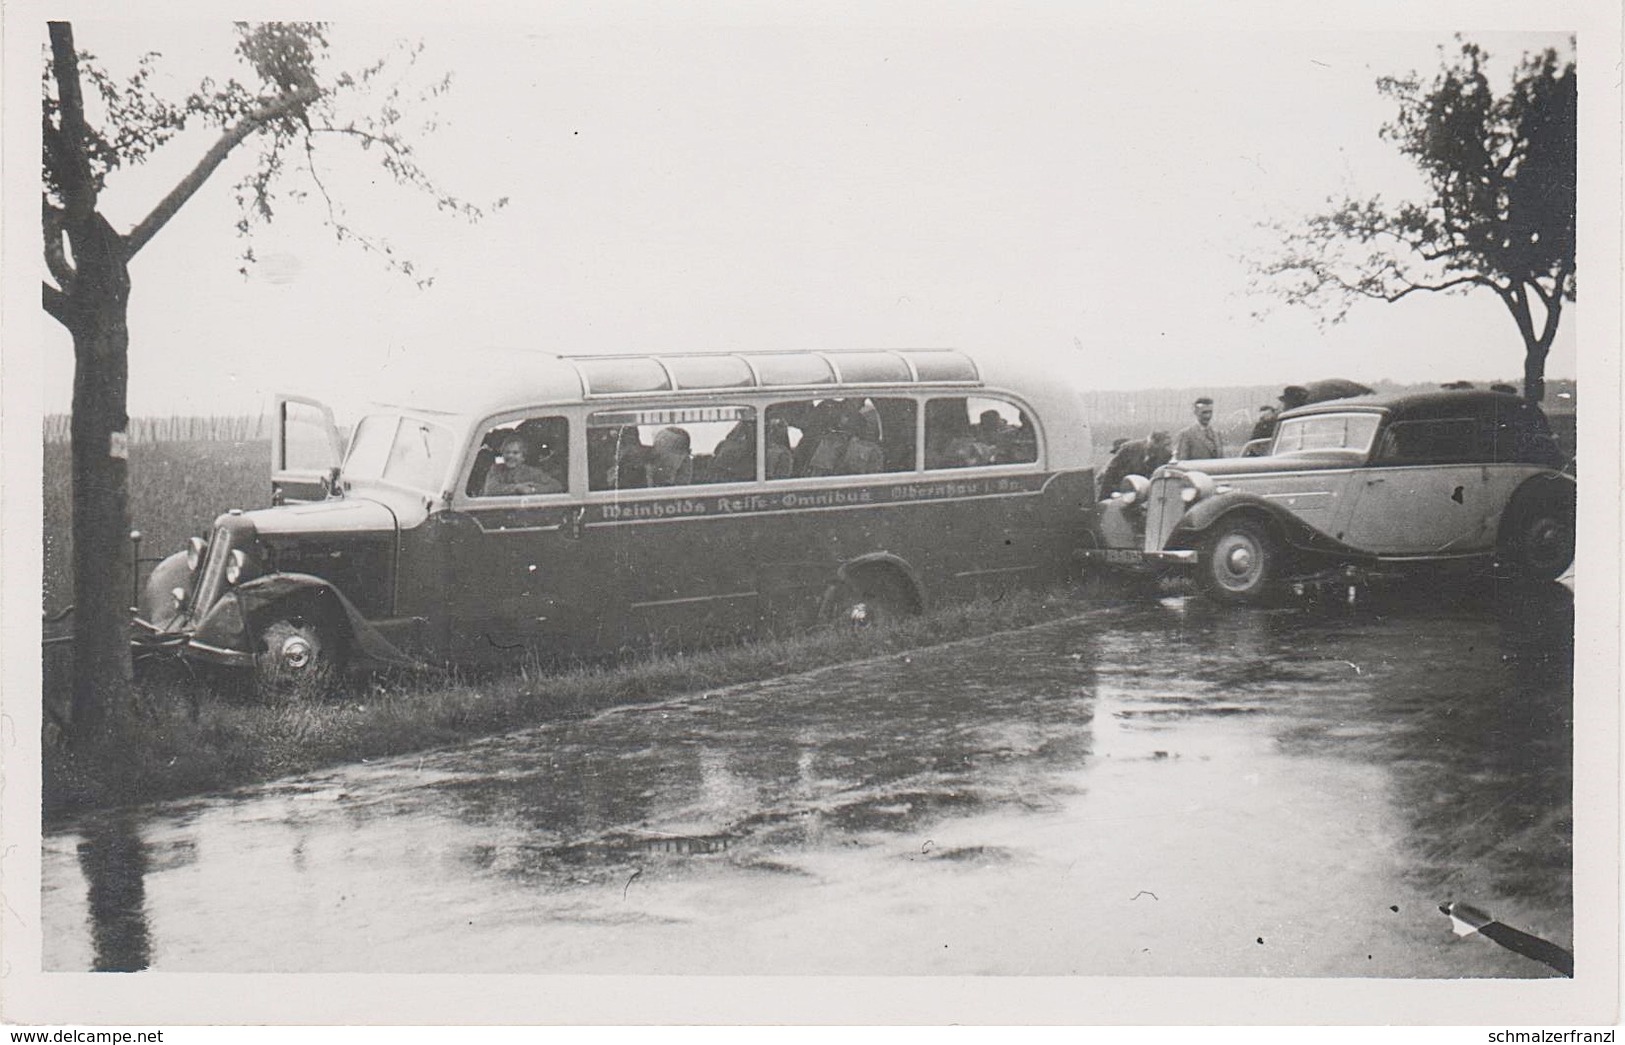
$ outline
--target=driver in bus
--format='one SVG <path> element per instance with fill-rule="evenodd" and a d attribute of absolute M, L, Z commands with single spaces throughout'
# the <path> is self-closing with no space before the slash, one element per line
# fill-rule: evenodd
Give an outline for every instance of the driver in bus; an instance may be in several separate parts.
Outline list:
<path fill-rule="evenodd" d="M 516 432 L 502 439 L 498 457 L 487 475 L 484 488 L 485 495 L 549 494 L 564 492 L 564 484 L 543 466 L 530 463 L 531 452 L 526 440 Z M 551 458 L 552 454 L 538 454 L 535 456 Z"/>

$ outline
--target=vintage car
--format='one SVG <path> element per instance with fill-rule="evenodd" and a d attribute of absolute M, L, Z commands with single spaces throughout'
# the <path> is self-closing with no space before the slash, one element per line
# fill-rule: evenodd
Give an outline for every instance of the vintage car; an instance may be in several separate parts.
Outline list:
<path fill-rule="evenodd" d="M 1134 571 L 1193 570 L 1201 589 L 1221 600 L 1246 603 L 1264 600 L 1285 581 L 1343 577 L 1417 564 L 1478 560 L 1530 579 L 1554 579 L 1568 568 L 1575 552 L 1576 489 L 1540 408 L 1514 395 L 1483 391 L 1440 391 L 1391 397 L 1365 396 L 1313 404 L 1283 413 L 1267 452 L 1261 456 L 1171 462 L 1148 476 L 1129 476 L 1098 504 L 1082 556 L 1087 562 Z"/>

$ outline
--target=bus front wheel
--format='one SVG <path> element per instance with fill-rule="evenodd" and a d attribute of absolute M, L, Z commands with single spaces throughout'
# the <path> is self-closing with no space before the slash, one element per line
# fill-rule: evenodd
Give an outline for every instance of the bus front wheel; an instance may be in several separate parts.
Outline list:
<path fill-rule="evenodd" d="M 315 614 L 292 614 L 273 620 L 259 633 L 254 663 L 254 687 L 261 699 L 273 701 L 320 699 L 330 696 L 338 689 L 343 673 L 343 643 L 338 629 L 330 620 Z"/>

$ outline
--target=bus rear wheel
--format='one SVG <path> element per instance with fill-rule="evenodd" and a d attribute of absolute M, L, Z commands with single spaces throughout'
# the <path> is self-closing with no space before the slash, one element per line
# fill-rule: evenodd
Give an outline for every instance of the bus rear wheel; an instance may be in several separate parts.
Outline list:
<path fill-rule="evenodd" d="M 916 605 L 905 585 L 894 577 L 883 573 L 872 573 L 841 581 L 831 588 L 825 600 L 823 617 L 832 625 L 851 628 L 866 628 L 889 624 L 917 612 Z"/>

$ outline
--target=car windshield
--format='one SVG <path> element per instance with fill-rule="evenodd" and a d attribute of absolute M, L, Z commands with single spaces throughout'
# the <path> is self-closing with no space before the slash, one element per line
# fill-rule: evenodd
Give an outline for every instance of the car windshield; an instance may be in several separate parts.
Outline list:
<path fill-rule="evenodd" d="M 1287 419 L 1280 422 L 1276 430 L 1272 453 L 1277 455 L 1303 453 L 1328 450 L 1346 450 L 1363 454 L 1368 451 L 1380 420 L 1379 415 L 1368 413 L 1316 415 Z"/>
<path fill-rule="evenodd" d="M 454 452 L 455 442 L 452 432 L 440 425 L 418 419 L 393 415 L 369 415 L 360 422 L 352 438 L 343 469 L 344 477 L 354 480 L 379 480 L 433 494 L 439 491 Z"/>

